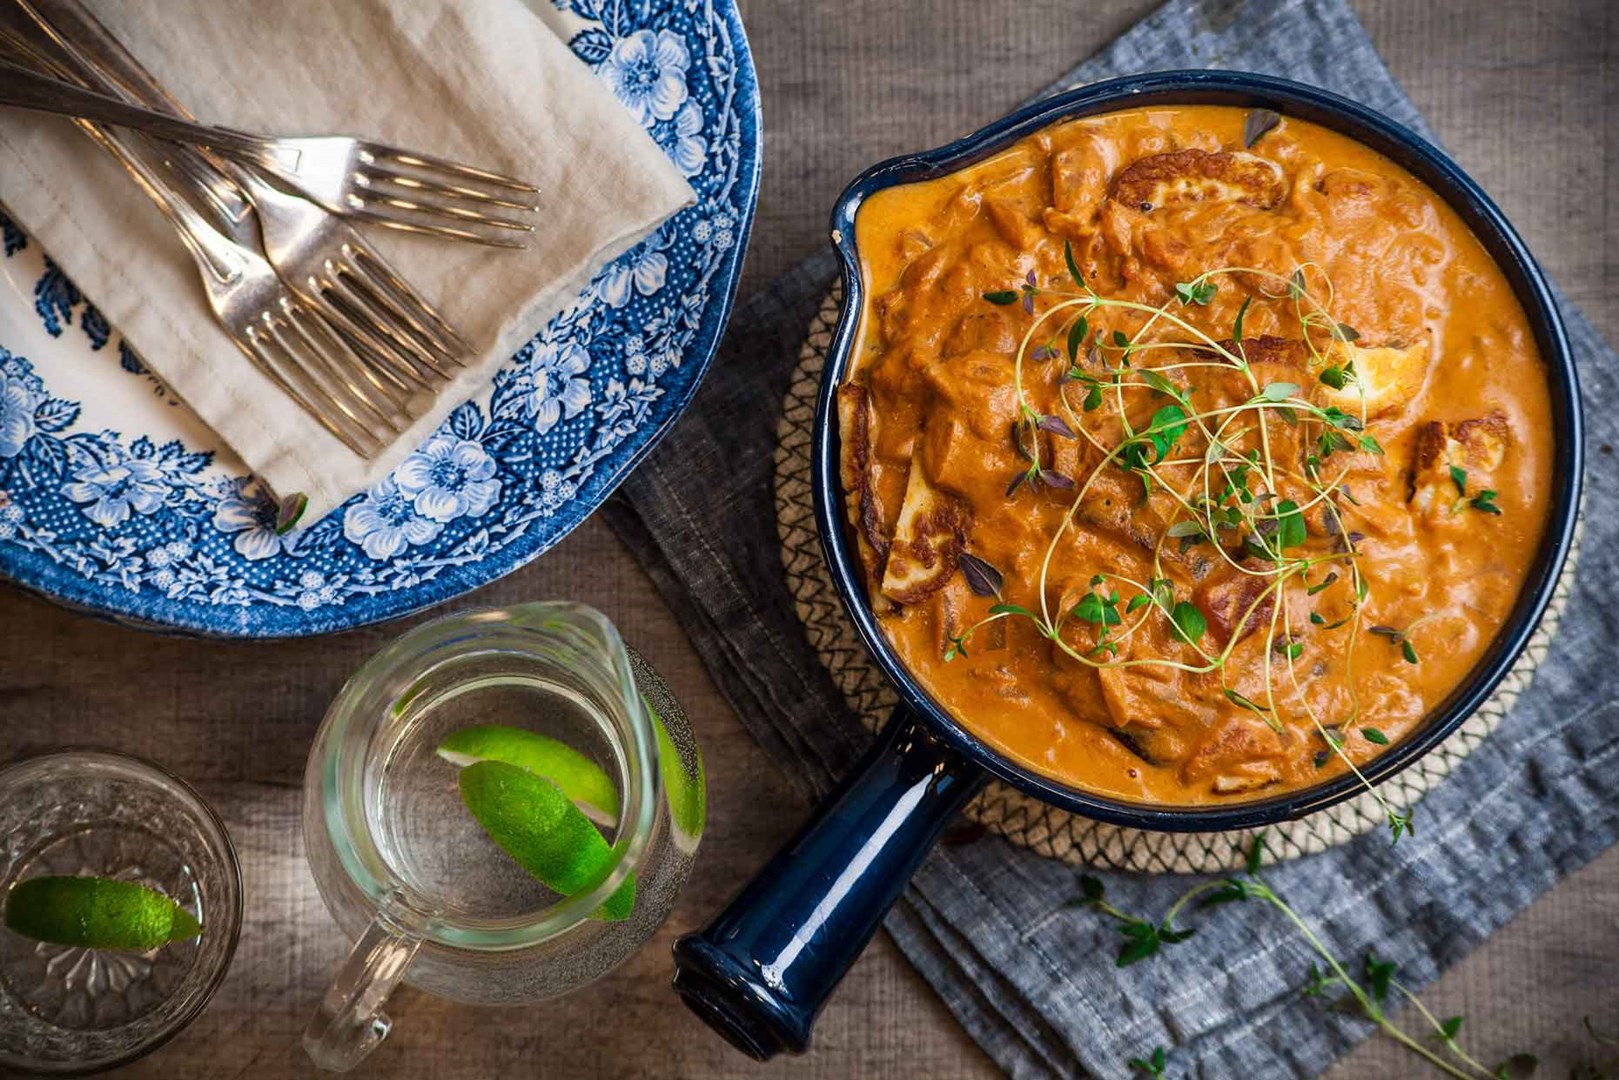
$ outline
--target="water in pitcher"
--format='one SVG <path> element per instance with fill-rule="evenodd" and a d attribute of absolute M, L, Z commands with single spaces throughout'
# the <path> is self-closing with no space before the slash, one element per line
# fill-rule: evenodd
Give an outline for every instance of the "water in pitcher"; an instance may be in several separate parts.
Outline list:
<path fill-rule="evenodd" d="M 451 734 L 482 724 L 530 730 L 567 745 L 597 764 L 622 792 L 624 769 L 609 735 L 610 721 L 591 693 L 575 677 L 532 654 L 490 652 L 464 656 L 438 665 L 418 679 L 392 706 L 389 717 L 374 736 L 365 781 L 365 812 L 380 853 L 399 877 L 444 918 L 493 920 L 525 917 L 556 902 L 560 897 L 523 869 L 491 840 L 463 803 L 458 784 L 459 765 L 437 753 L 440 746 Z M 609 844 L 615 840 L 615 825 L 598 821 Z"/>

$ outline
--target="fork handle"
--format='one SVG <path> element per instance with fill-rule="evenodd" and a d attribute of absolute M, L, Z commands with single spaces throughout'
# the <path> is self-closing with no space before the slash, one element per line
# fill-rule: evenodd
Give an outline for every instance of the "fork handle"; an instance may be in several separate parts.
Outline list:
<path fill-rule="evenodd" d="M 164 139 L 203 146 L 255 163 L 265 163 L 268 155 L 261 141 L 253 136 L 223 128 L 194 123 L 150 110 L 40 74 L 5 60 L 0 60 L 0 104 L 87 120 L 114 126 L 139 130 Z"/>

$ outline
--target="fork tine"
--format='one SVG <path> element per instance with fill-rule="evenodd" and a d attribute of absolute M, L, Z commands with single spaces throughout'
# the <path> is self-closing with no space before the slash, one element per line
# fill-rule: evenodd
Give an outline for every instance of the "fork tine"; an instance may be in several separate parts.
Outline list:
<path fill-rule="evenodd" d="M 412 377 L 426 389 L 436 389 L 437 383 L 450 380 L 451 376 L 440 364 L 438 351 L 431 343 L 414 334 L 387 300 L 364 287 L 361 275 L 346 261 L 335 264 L 329 261 L 330 299 L 342 305 L 346 313 L 363 322 L 369 335 L 378 339 L 378 347 L 386 348 L 392 356 L 409 365 Z"/>
<path fill-rule="evenodd" d="M 494 194 L 461 184 L 451 184 L 399 171 L 386 163 L 379 162 L 373 165 L 373 172 L 360 172 L 356 174 L 368 184 L 385 183 L 445 199 L 463 199 L 530 213 L 537 212 L 540 208 L 535 202 L 520 202 L 508 197 Z"/>
<path fill-rule="evenodd" d="M 527 241 L 486 235 L 472 230 L 446 225 L 421 223 L 393 216 L 388 213 L 364 208 L 355 200 L 351 200 L 349 215 L 358 218 L 401 231 L 478 243 L 490 246 L 511 249 L 525 248 Z"/>
<path fill-rule="evenodd" d="M 538 194 L 539 188 L 523 181 L 436 156 L 367 144 L 361 148 L 358 157 L 367 163 L 386 162 L 429 171 L 436 171 L 464 178 L 478 180 L 518 192 Z"/>
<path fill-rule="evenodd" d="M 398 331 L 388 325 L 387 313 L 378 311 L 348 285 L 343 276 L 329 261 L 325 278 L 311 279 L 311 288 L 321 313 L 333 322 L 336 329 L 355 340 L 379 368 L 381 374 L 402 392 L 403 396 L 393 395 L 396 406 L 403 407 L 417 392 L 435 390 L 434 380 L 421 369 L 426 367 L 442 378 L 448 378 L 433 365 L 423 360 L 421 347 L 407 338 L 402 340 Z"/>
<path fill-rule="evenodd" d="M 326 349 L 316 342 L 310 327 L 305 325 L 307 310 L 285 300 L 282 305 L 286 324 L 295 335 L 303 348 L 297 349 L 276 323 L 271 326 L 281 346 L 308 369 L 312 362 L 322 370 L 310 374 L 325 384 L 332 403 L 351 420 L 376 438 L 375 424 L 395 434 L 400 430 L 391 423 L 389 417 L 372 403 L 342 370 Z M 362 420 L 350 403 L 371 416 L 371 421 Z M 333 390 L 333 384 L 344 392 L 341 396 Z M 348 351 L 345 345 L 341 351 Z"/>
<path fill-rule="evenodd" d="M 353 196 L 365 205 L 378 204 L 400 210 L 436 217 L 450 218 L 460 222 L 519 232 L 533 232 L 533 224 L 513 220 L 443 202 L 420 201 L 403 197 L 362 183 L 366 194 Z M 365 177 L 359 177 L 356 182 L 362 182 Z"/>
<path fill-rule="evenodd" d="M 462 367 L 461 357 L 472 355 L 473 348 L 447 320 L 421 298 L 380 256 L 360 243 L 344 246 L 344 254 L 348 256 L 348 269 L 368 287 L 391 304 L 408 325 L 431 344 L 445 358 Z"/>
<path fill-rule="evenodd" d="M 238 344 L 257 368 L 332 435 L 360 457 L 370 459 L 381 447 L 382 443 L 368 432 L 363 442 L 343 426 L 332 419 L 328 412 L 318 406 L 280 370 L 282 363 L 273 357 L 267 345 L 275 339 L 255 325 L 245 329 L 245 340 L 236 339 Z M 299 371 L 301 382 L 309 383 L 308 375 L 294 365 L 294 369 Z M 316 384 L 313 388 L 323 397 L 327 396 Z"/>

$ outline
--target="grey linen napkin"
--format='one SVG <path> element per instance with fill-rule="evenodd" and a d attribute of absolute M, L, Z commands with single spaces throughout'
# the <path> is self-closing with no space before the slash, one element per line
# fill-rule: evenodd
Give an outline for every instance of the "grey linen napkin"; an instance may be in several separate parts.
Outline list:
<path fill-rule="evenodd" d="M 1013 1076 L 1126 1076 L 1128 1059 L 1161 1044 L 1171 1048 L 1175 1074 L 1254 1080 L 1315 1074 L 1373 1029 L 1365 1022 L 1330 1013 L 1298 992 L 1313 954 L 1277 913 L 1249 904 L 1218 909 L 1196 919 L 1197 936 L 1127 970 L 1113 967 L 1119 938 L 1115 927 L 1080 905 L 1077 870 L 989 837 L 940 847 L 918 873 L 885 926 L 981 1046 Z M 1267 880 L 1309 919 L 1339 956 L 1356 961 L 1371 947 L 1402 965 L 1409 985 L 1425 985 L 1554 883 L 1619 839 L 1619 702 L 1612 700 L 1613 643 L 1619 630 L 1619 470 L 1596 467 L 1587 478 L 1586 529 L 1574 594 L 1550 657 L 1504 724 L 1416 808 L 1416 834 L 1392 848 L 1385 832 L 1266 872 Z M 811 259 L 739 310 L 708 383 L 667 443 L 629 479 L 607 513 L 655 578 L 746 724 L 778 761 L 814 791 L 823 791 L 868 741 L 805 640 L 783 579 L 773 518 L 772 459 L 777 409 L 803 335 L 835 272 L 829 253 Z M 1425 127 L 1343 0 L 1172 0 L 1047 92 L 1126 73 L 1191 66 L 1245 69 L 1287 76 L 1347 95 L 1423 132 Z M 1619 442 L 1619 360 L 1578 313 L 1564 305 L 1585 389 L 1591 449 Z M 1186 878 L 1107 874 L 1109 896 L 1127 910 L 1158 915 L 1186 885 Z"/>

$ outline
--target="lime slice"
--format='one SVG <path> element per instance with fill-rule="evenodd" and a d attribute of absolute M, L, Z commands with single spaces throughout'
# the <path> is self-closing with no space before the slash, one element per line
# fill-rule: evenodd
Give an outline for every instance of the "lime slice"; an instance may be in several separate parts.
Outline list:
<path fill-rule="evenodd" d="M 556 892 L 569 896 L 591 889 L 605 877 L 614 862 L 611 848 L 598 830 L 554 782 L 505 761 L 481 760 L 468 765 L 459 773 L 459 787 L 465 805 L 490 837 L 527 872 Z M 628 919 L 635 902 L 635 878 L 632 873 L 593 916 L 611 921 Z"/>
<path fill-rule="evenodd" d="M 24 880 L 11 887 L 5 903 L 5 925 L 18 933 L 44 942 L 95 949 L 147 951 L 165 944 L 197 937 L 202 930 L 197 918 L 161 893 L 133 882 L 94 877 L 42 876 Z"/>
<path fill-rule="evenodd" d="M 654 724 L 657 737 L 660 765 L 672 819 L 678 830 L 693 840 L 701 837 L 706 819 L 706 781 L 700 752 L 696 752 L 696 764 L 695 775 L 688 773 L 675 745 L 657 711 L 643 693 L 640 700 Z"/>
<path fill-rule="evenodd" d="M 457 765 L 467 765 L 479 761 L 495 761 L 511 764 L 548 778 L 591 819 L 609 827 L 616 825 L 619 809 L 619 795 L 616 787 L 605 771 L 588 758 L 564 743 L 528 730 L 500 725 L 481 725 L 463 729 L 451 735 L 437 748 L 438 755 Z"/>

